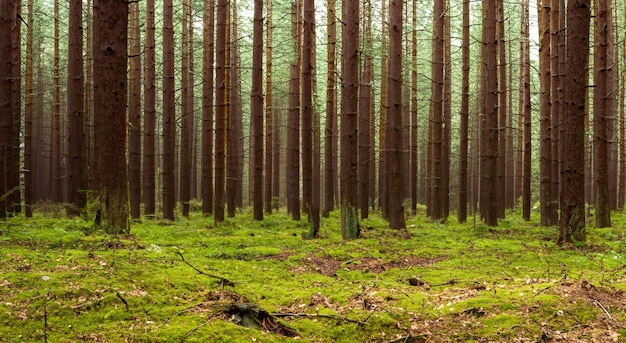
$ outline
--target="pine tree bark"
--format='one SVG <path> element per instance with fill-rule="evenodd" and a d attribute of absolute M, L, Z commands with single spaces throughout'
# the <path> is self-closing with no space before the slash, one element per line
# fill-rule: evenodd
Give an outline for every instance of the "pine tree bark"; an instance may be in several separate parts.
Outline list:
<path fill-rule="evenodd" d="M 402 30 L 403 23 L 402 16 L 403 0 L 390 0 L 389 9 L 390 18 L 389 21 L 389 29 L 390 35 L 388 95 L 389 105 L 387 116 L 387 138 L 386 145 L 388 156 L 387 162 L 390 170 L 389 179 L 389 195 L 388 199 L 389 219 L 390 228 L 397 229 L 405 228 L 404 210 L 402 202 L 404 197 L 402 149 L 403 136 L 402 123 Z"/>
<path fill-rule="evenodd" d="M 298 36 L 300 19 L 298 7 L 296 3 L 292 3 L 291 10 L 292 8 L 292 36 L 295 44 L 294 48 L 296 59 L 290 66 L 289 99 L 289 107 L 287 131 L 287 136 L 288 154 L 286 164 L 286 188 L 288 200 L 287 212 L 291 214 L 293 220 L 300 220 L 300 167 L 299 144 L 300 136 L 299 132 L 300 124 L 300 101 L 299 97 L 300 89 L 300 44 Z"/>
<path fill-rule="evenodd" d="M 263 124 L 263 118 L 265 114 L 263 111 L 263 25 L 263 0 L 254 0 L 253 47 L 253 57 L 251 103 L 251 111 L 254 141 L 254 192 L 253 211 L 255 220 L 263 220 L 263 161 L 264 157 L 263 142 L 264 135 Z M 267 179 L 272 176 L 266 175 Z"/>
<path fill-rule="evenodd" d="M 213 147 L 214 101 L 213 95 L 214 91 L 214 72 L 213 67 L 215 59 L 215 4 L 214 0 L 205 0 L 203 10 L 203 84 L 202 109 L 202 121 L 201 186 L 202 210 L 204 215 L 213 214 Z"/>
<path fill-rule="evenodd" d="M 272 24 L 273 26 L 272 13 L 273 9 L 272 4 L 273 0 L 267 0 L 266 21 L 265 64 L 265 152 L 264 171 L 265 171 L 263 195 L 264 195 L 264 211 L 271 214 L 273 206 L 274 207 L 279 205 L 273 203 L 278 201 L 278 194 L 273 195 L 273 173 L 279 171 L 273 169 L 273 160 L 274 154 L 273 149 L 274 139 L 279 139 L 279 137 L 274 137 L 272 124 L 273 114 L 273 86 L 272 69 L 273 65 L 272 61 L 273 57 L 272 53 L 273 35 Z"/>
<path fill-rule="evenodd" d="M 482 61 L 484 112 L 481 124 L 480 147 L 481 151 L 480 158 L 480 211 L 485 224 L 491 226 L 497 226 L 498 202 L 497 176 L 498 172 L 497 162 L 498 158 L 498 133 L 497 62 L 496 7 L 495 0 L 483 1 Z"/>
<path fill-rule="evenodd" d="M 60 38 L 59 29 L 59 0 L 54 0 L 54 28 L 53 63 L 53 78 L 51 122 L 50 126 L 51 130 L 50 145 L 50 200 L 55 203 L 62 202 L 61 187 L 61 138 L 60 127 L 61 123 L 60 102 L 60 98 L 59 51 L 59 42 Z"/>
<path fill-rule="evenodd" d="M 162 140 L 162 197 L 163 215 L 165 219 L 173 220 L 174 218 L 176 177 L 175 172 L 176 127 L 175 100 L 174 48 L 173 17 L 173 7 L 172 0 L 164 0 L 163 5 L 163 87 L 163 119 L 162 123 L 163 127 Z"/>
<path fill-rule="evenodd" d="M 120 0 L 95 0 L 93 5 L 94 15 L 93 19 L 94 64 L 94 77 L 95 123 L 96 127 L 95 138 L 97 159 L 98 191 L 100 202 L 101 219 L 107 232 L 117 234 L 130 232 L 129 219 L 128 176 L 126 152 L 127 142 L 127 116 L 126 112 L 127 100 L 128 20 L 128 3 Z"/>
<path fill-rule="evenodd" d="M 215 178 L 214 184 L 215 190 L 214 221 L 216 224 L 224 221 L 225 171 L 225 154 L 227 106 L 226 101 L 226 49 L 227 31 L 228 0 L 218 0 L 217 5 L 216 37 L 215 78 L 216 89 L 215 94 Z"/>
<path fill-rule="evenodd" d="M 497 25 L 498 53 L 498 103 L 498 190 L 498 218 L 505 218 L 506 198 L 509 187 L 506 182 L 507 160 L 507 151 L 506 140 L 508 132 L 507 125 L 508 118 L 507 109 L 507 71 L 506 50 L 505 33 L 504 0 L 497 0 Z"/>
<path fill-rule="evenodd" d="M 557 243 L 562 244 L 586 241 L 584 188 L 585 180 L 584 122 L 586 107 L 586 91 L 587 85 L 585 75 L 589 61 L 589 46 L 590 4 L 589 0 L 574 0 L 568 2 L 567 13 L 567 42 L 566 46 L 567 56 L 563 121 L 563 127 L 561 143 L 562 161 L 561 177 L 562 183 L 560 197 L 561 215 Z"/>
<path fill-rule="evenodd" d="M 411 208 L 413 213 L 417 214 L 418 190 L 418 85 L 418 70 L 417 20 L 417 0 L 412 0 L 412 18 L 411 43 L 411 91 L 410 96 L 411 100 L 410 111 L 411 118 L 410 149 L 411 153 L 410 175 L 411 201 Z M 469 8 L 467 14 L 467 19 L 469 19 Z M 461 110 L 461 118 L 463 118 L 463 113 Z M 460 149 L 462 149 L 462 140 Z M 467 163 L 467 158 L 464 162 Z M 467 151 L 467 144 L 465 146 Z M 463 18 L 465 19 L 465 13 Z M 461 150 L 461 155 L 463 154 Z"/>
<path fill-rule="evenodd" d="M 130 56 L 129 60 L 130 66 L 129 70 L 130 74 L 130 78 L 128 100 L 128 108 L 129 124 L 128 137 L 129 141 L 128 150 L 128 159 L 130 198 L 130 210 L 131 218 L 135 219 L 140 217 L 141 213 L 141 137 L 142 130 L 141 123 L 141 51 L 140 36 L 139 3 L 129 3 L 130 19 Z"/>
<path fill-rule="evenodd" d="M 610 216 L 609 187 L 609 122 L 611 115 L 607 110 L 607 98 L 609 97 L 607 84 L 608 80 L 607 73 L 607 49 L 608 41 L 607 0 L 595 0 L 594 5 L 594 78 L 593 121 L 593 135 L 595 194 L 595 226 L 599 228 L 610 227 Z"/>
<path fill-rule="evenodd" d="M 433 27 L 434 31 L 433 38 L 432 70 L 431 99 L 431 120 L 429 121 L 431 134 L 429 168 L 429 173 L 428 177 L 430 185 L 429 190 L 429 216 L 432 221 L 439 221 L 444 219 L 442 200 L 443 196 L 442 191 L 442 164 L 443 142 L 443 96 L 444 74 L 444 10 L 443 1 L 435 1 L 433 11 Z"/>
<path fill-rule="evenodd" d="M 359 62 L 359 0 L 345 0 L 342 17 L 344 24 L 342 42 L 342 72 L 343 76 L 341 98 L 341 127 L 340 131 L 341 137 L 341 192 L 342 238 L 347 239 L 357 238 L 359 234 L 359 228 L 357 208 L 358 204 L 357 193 L 357 157 L 358 151 L 357 147 L 358 141 L 357 131 L 358 125 L 358 102 L 359 80 L 358 70 Z"/>
<path fill-rule="evenodd" d="M 370 155 L 370 115 L 371 97 L 372 69 L 371 57 L 372 51 L 371 20 L 371 4 L 367 0 L 362 9 L 364 26 L 363 30 L 364 42 L 365 46 L 363 48 L 364 60 L 361 75 L 359 96 L 358 143 L 358 182 L 359 186 L 358 193 L 358 205 L 362 219 L 368 218 L 369 214 L 369 173 L 370 167 L 369 163 Z"/>
<path fill-rule="evenodd" d="M 336 179 L 336 147 L 334 146 L 336 133 L 334 129 L 336 125 L 337 111 L 336 105 L 337 101 L 336 96 L 337 94 L 335 78 L 336 70 L 336 39 L 337 33 L 336 8 L 336 4 L 335 0 L 327 0 L 327 58 L 326 119 L 325 124 L 324 153 L 324 166 L 325 170 L 324 189 L 324 207 L 322 213 L 323 217 L 328 217 L 329 213 L 334 209 L 335 201 L 334 192 Z"/>
<path fill-rule="evenodd" d="M 142 175 L 143 179 L 143 193 L 144 213 L 147 215 L 154 215 L 156 210 L 155 206 L 156 168 L 155 142 L 156 119 L 156 77 L 155 54 L 155 5 L 154 0 L 146 0 L 146 25 L 144 61 L 144 106 L 143 139 L 143 171 Z"/>
<path fill-rule="evenodd" d="M 193 57 L 193 30 L 192 13 L 192 2 L 188 0 L 184 0 L 182 5 L 183 9 L 182 13 L 181 79 L 181 97 L 182 101 L 181 112 L 181 119 L 182 123 L 180 143 L 180 197 L 183 216 L 188 217 L 190 212 L 191 186 L 193 163 L 194 110 L 194 99 L 193 65 L 192 61 Z"/>
<path fill-rule="evenodd" d="M 468 170 L 468 140 L 469 118 L 469 83 L 470 61 L 470 0 L 463 0 L 462 25 L 462 75 L 460 121 L 459 167 L 459 194 L 457 216 L 459 223 L 463 223 L 467 220 Z"/>
<path fill-rule="evenodd" d="M 8 170 L 9 161 L 8 160 L 10 143 L 10 136 L 9 132 L 11 115 L 11 92 L 10 69 L 5 67 L 0 69 L 0 113 L 4 113 L 0 117 L 0 213 L 0 219 L 6 218 L 7 214 L 7 196 L 10 191 L 7 187 L 6 179 Z M 10 63 L 11 55 L 11 40 L 5 38 L 10 36 L 10 31 L 12 23 L 15 19 L 12 15 L 13 13 L 11 1 L 3 1 L 0 5 L 0 33 L 3 38 L 0 42 L 0 61 L 5 66 Z"/>
<path fill-rule="evenodd" d="M 530 220 L 531 198 L 531 163 L 532 153 L 531 130 L 531 105 L 530 82 L 530 58 L 529 51 L 530 47 L 529 32 L 529 0 L 523 0 L 522 5 L 521 38 L 520 45 L 520 79 L 522 83 L 519 93 L 519 115 L 518 127 L 522 129 L 518 141 L 518 148 L 522 153 L 520 173 L 520 184 L 522 199 L 522 218 L 527 221 Z"/>
<path fill-rule="evenodd" d="M 36 164 L 34 155 L 36 138 L 33 134 L 34 104 L 34 100 L 35 96 L 34 91 L 33 66 L 34 60 L 33 56 L 34 26 L 33 0 L 27 0 L 28 23 L 27 27 L 26 42 L 25 81 L 24 108 L 25 133 L 24 136 L 24 167 L 27 171 L 24 175 L 24 201 L 25 207 L 24 212 L 26 217 L 32 217 L 34 200 L 34 189 L 35 175 L 40 173 L 41 169 Z M 0 204 L 0 212 L 4 212 L 3 210 Z M 0 195 L 5 192 L 0 191 Z"/>

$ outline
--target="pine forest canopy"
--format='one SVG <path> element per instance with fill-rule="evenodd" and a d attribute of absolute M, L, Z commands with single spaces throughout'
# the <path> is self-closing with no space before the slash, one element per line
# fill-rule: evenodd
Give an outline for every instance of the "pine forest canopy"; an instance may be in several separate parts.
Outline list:
<path fill-rule="evenodd" d="M 1 68 L 0 165 L 0 217 L 23 211 L 28 217 L 42 202 L 65 203 L 68 215 L 95 215 L 111 233 L 128 232 L 129 217 L 158 216 L 173 220 L 178 204 L 184 217 L 198 209 L 219 223 L 242 207 L 253 206 L 257 221 L 265 214 L 285 207 L 295 221 L 304 213 L 311 224 L 310 238 L 319 235 L 319 219 L 340 206 L 344 238 L 358 237 L 358 220 L 377 210 L 396 228 L 405 227 L 404 215 L 422 208 L 433 221 L 446 221 L 453 212 L 461 223 L 474 213 L 490 226 L 515 209 L 529 221 L 531 211 L 539 211 L 542 226 L 559 225 L 558 243 L 585 241 L 587 206 L 594 206 L 596 227 L 611 226 L 610 212 L 626 205 L 626 134 L 623 86 L 626 56 L 624 3 L 601 0 L 478 1 L 262 0 L 249 1 L 203 0 L 126 1 L 120 0 L 21 0 L 2 2 L 1 15 L 1 57 L 8 68 Z"/>

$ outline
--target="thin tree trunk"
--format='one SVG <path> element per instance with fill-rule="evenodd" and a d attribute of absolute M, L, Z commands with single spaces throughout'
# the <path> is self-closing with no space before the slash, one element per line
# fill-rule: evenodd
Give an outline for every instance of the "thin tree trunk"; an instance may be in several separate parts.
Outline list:
<path fill-rule="evenodd" d="M 444 26 L 444 57 L 443 112 L 443 118 L 442 140 L 443 138 L 441 161 L 441 207 L 442 219 L 447 220 L 450 209 L 449 199 L 450 191 L 450 164 L 451 148 L 452 106 L 451 102 L 452 97 L 451 52 L 450 13 L 449 0 L 444 1 L 444 12 L 443 16 Z"/>
<path fill-rule="evenodd" d="M 33 65 L 34 61 L 33 56 L 34 25 L 33 0 L 27 0 L 28 23 L 27 28 L 26 41 L 25 82 L 24 107 L 25 129 L 24 166 L 27 172 L 24 175 L 24 196 L 25 210 L 24 212 L 26 217 L 32 217 L 34 200 L 34 190 L 35 176 L 41 172 L 40 166 L 36 165 L 34 152 L 38 152 L 35 148 L 36 137 L 33 134 L 34 103 Z M 4 208 L 0 206 L 0 212 L 4 213 Z M 5 193 L 0 190 L 0 195 Z"/>
<path fill-rule="evenodd" d="M 286 187 L 288 199 L 288 211 L 291 215 L 293 220 L 300 220 L 300 204 L 299 200 L 300 194 L 300 161 L 299 150 L 300 104 L 299 96 L 300 90 L 300 45 L 298 37 L 299 15 L 298 6 L 294 3 L 292 6 L 292 36 L 294 40 L 294 50 L 296 54 L 296 59 L 290 66 L 289 101 L 289 108 L 287 134 L 288 155 L 286 163 L 286 167 L 287 183 Z"/>
<path fill-rule="evenodd" d="M 227 30 L 228 0 L 218 0 L 217 5 L 216 37 L 215 78 L 215 84 L 216 88 L 215 97 L 215 168 L 215 181 L 214 185 L 215 189 L 214 221 L 216 224 L 224 221 L 225 169 L 225 150 L 226 148 L 225 143 L 227 110 L 226 95 L 226 70 L 227 66 L 226 51 Z"/>
<path fill-rule="evenodd" d="M 410 96 L 411 100 L 410 111 L 411 117 L 410 150 L 411 154 L 410 175 L 411 201 L 411 209 L 414 214 L 417 214 L 418 191 L 418 104 L 418 55 L 417 51 L 418 47 L 417 42 L 417 0 L 412 0 L 412 15 L 411 46 L 411 91 Z M 467 15 L 469 19 L 469 11 Z"/>
<path fill-rule="evenodd" d="M 464 223 L 467 219 L 468 171 L 468 140 L 469 118 L 469 87 L 470 55 L 470 0 L 463 0 L 463 11 L 462 48 L 462 75 L 460 121 L 459 169 L 459 195 L 457 216 L 459 223 Z"/>
<path fill-rule="evenodd" d="M 365 25 L 363 33 L 364 37 L 364 59 L 359 96 L 358 143 L 358 181 L 359 186 L 358 193 L 358 202 L 362 220 L 369 217 L 369 171 L 370 167 L 369 163 L 370 153 L 370 105 L 372 74 L 370 59 L 371 59 L 372 44 L 371 31 L 371 3 L 368 1 L 364 3 L 362 10 Z"/>
<path fill-rule="evenodd" d="M 386 162 L 386 128 L 388 104 L 388 65 L 389 53 L 388 32 L 387 1 L 382 1 L 381 7 L 381 60 L 380 64 L 381 68 L 380 82 L 379 139 L 378 145 L 379 147 L 379 165 L 378 170 L 379 174 L 378 191 L 379 204 L 383 218 L 388 218 L 387 193 L 388 195 L 387 178 L 387 172 L 388 170 Z"/>
<path fill-rule="evenodd" d="M 594 19 L 594 81 L 595 85 L 594 89 L 593 110 L 593 135 L 595 190 L 595 219 L 596 227 L 601 228 L 610 227 L 609 177 L 608 169 L 609 167 L 609 136 L 608 127 L 611 114 L 607 112 L 607 97 L 609 97 L 607 83 L 608 79 L 607 74 L 607 46 L 608 42 L 607 31 L 607 0 L 595 0 Z"/>
<path fill-rule="evenodd" d="M 61 188 L 61 143 L 60 124 L 61 120 L 60 115 L 60 106 L 59 53 L 59 42 L 60 38 L 59 31 L 59 5 L 58 0 L 54 1 L 54 36 L 53 59 L 53 76 L 51 130 L 51 137 L 50 176 L 50 192 L 52 202 L 58 203 L 62 201 Z"/>
<path fill-rule="evenodd" d="M 251 120 L 253 128 L 254 144 L 254 188 L 253 192 L 254 196 L 253 206 L 254 210 L 254 220 L 263 220 L 263 162 L 264 156 L 263 143 L 263 119 L 264 115 L 263 108 L 263 10 L 263 0 L 254 0 L 253 48 L 252 55 L 253 60 L 252 77 L 251 104 Z M 270 178 L 270 174 L 265 177 Z"/>
<path fill-rule="evenodd" d="M 128 104 L 129 127 L 128 134 L 129 143 L 128 148 L 130 203 L 131 218 L 139 218 L 141 205 L 141 109 L 141 54 L 140 33 L 139 10 L 139 4 L 136 2 L 129 4 L 130 16 L 130 56 L 129 60 L 130 66 L 130 78 Z"/>
<path fill-rule="evenodd" d="M 433 12 L 433 26 L 434 30 L 433 41 L 432 74 L 431 117 L 430 124 L 431 140 L 430 144 L 431 150 L 430 155 L 429 174 L 428 179 L 430 180 L 429 195 L 429 215 L 432 221 L 439 221 L 444 219 L 442 200 L 442 165 L 443 141 L 443 96 L 444 74 L 444 47 L 445 43 L 444 32 L 444 6 L 442 1 L 435 1 Z"/>
<path fill-rule="evenodd" d="M 497 0 L 497 20 L 498 58 L 498 88 L 498 160 L 498 218 L 505 218 L 506 196 L 509 187 L 506 182 L 507 154 L 506 143 L 507 131 L 507 92 L 506 55 L 504 4 L 504 0 Z"/>
<path fill-rule="evenodd" d="M 530 45 L 529 34 L 529 0 L 523 0 L 522 5 L 521 38 L 520 45 L 520 77 L 521 83 L 519 99 L 519 115 L 518 127 L 523 132 L 519 135 L 518 142 L 518 149 L 522 152 L 521 167 L 519 172 L 520 178 L 520 184 L 522 199 L 522 215 L 524 220 L 530 220 L 531 197 L 531 157 L 532 153 L 531 132 L 531 105 L 530 82 L 530 62 L 529 49 Z"/>
<path fill-rule="evenodd" d="M 155 173 L 155 139 L 156 117 L 156 78 L 155 55 L 155 5 L 154 0 L 147 0 L 146 5 L 146 27 L 144 61 L 144 111 L 143 134 L 143 193 L 144 213 L 147 215 L 154 215 L 156 210 L 155 205 L 155 188 L 156 184 Z"/>
<path fill-rule="evenodd" d="M 163 188 L 162 197 L 163 215 L 165 219 L 174 220 L 175 196 L 175 186 L 176 182 L 175 169 L 176 125 L 175 104 L 174 66 L 173 9 L 172 0 L 164 0 L 163 7 L 163 101 L 163 128 L 162 139 L 163 149 L 162 166 Z"/>
<path fill-rule="evenodd" d="M 325 136 L 324 143 L 324 165 L 325 169 L 324 192 L 324 207 L 322 213 L 323 217 L 328 217 L 330 211 L 334 210 L 334 192 L 336 179 L 334 176 L 336 172 L 336 159 L 334 142 L 336 134 L 334 130 L 337 116 L 336 102 L 337 103 L 336 97 L 337 93 L 335 85 L 336 63 L 336 37 L 337 33 L 336 22 L 336 4 L 335 0 L 327 0 L 327 71 L 326 106 Z"/>
<path fill-rule="evenodd" d="M 203 90 L 202 119 L 202 156 L 201 160 L 202 168 L 201 185 L 202 209 L 203 215 L 213 214 L 213 132 L 214 110 L 213 106 L 214 102 L 213 94 L 214 90 L 214 82 L 215 40 L 215 4 L 214 0 L 204 0 L 203 17 Z"/>
<path fill-rule="evenodd" d="M 551 124 L 551 157 L 552 161 L 550 201 L 552 203 L 550 215 L 552 216 L 551 222 L 555 225 L 558 221 L 558 217 L 557 206 L 560 182 L 560 164 L 559 151 L 560 129 L 563 104 L 562 103 L 562 91 L 561 76 L 559 70 L 559 58 L 563 58 L 559 54 L 559 38 L 561 34 L 560 29 L 561 5 L 559 0 L 551 0 L 550 7 L 550 54 L 551 94 L 550 98 Z"/>
<path fill-rule="evenodd" d="M 6 218 L 7 214 L 7 196 L 10 191 L 7 187 L 7 183 L 5 181 L 7 176 L 9 149 L 11 143 L 10 138 L 11 103 L 11 86 L 10 69 L 6 67 L 11 58 L 11 40 L 5 38 L 10 36 L 11 25 L 14 19 L 12 6 L 15 5 L 9 1 L 3 1 L 0 5 L 0 33 L 3 38 L 0 44 L 0 61 L 6 66 L 0 69 L 0 109 L 2 114 L 0 117 L 0 220 Z"/>
<path fill-rule="evenodd" d="M 266 21 L 266 32 L 265 55 L 265 94 L 266 98 L 265 105 L 265 163 L 264 167 L 265 172 L 264 185 L 264 209 L 266 213 L 271 213 L 274 205 L 274 196 L 272 191 L 273 181 L 273 173 L 278 171 L 273 169 L 273 160 L 274 154 L 278 155 L 278 152 L 274 152 L 272 149 L 274 143 L 273 139 L 279 139 L 279 137 L 274 137 L 272 123 L 274 109 L 273 104 L 273 88 L 272 69 L 273 65 L 272 60 L 273 29 L 272 10 L 272 0 L 267 0 Z"/>

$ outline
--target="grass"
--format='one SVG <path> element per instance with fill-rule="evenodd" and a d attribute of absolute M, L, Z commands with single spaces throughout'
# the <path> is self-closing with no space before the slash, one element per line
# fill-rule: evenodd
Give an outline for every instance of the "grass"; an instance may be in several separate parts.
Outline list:
<path fill-rule="evenodd" d="M 341 240 L 339 212 L 323 220 L 320 239 L 303 240 L 301 235 L 310 229 L 306 221 L 293 221 L 283 212 L 267 215 L 263 222 L 255 222 L 247 210 L 215 227 L 211 217 L 196 214 L 175 221 L 143 220 L 133 223 L 130 236 L 109 236 L 95 229 L 88 220 L 51 218 L 39 215 L 32 218 L 14 217 L 0 223 L 0 342 L 83 342 L 297 342 L 385 342 L 408 336 L 415 342 L 531 342 L 554 338 L 572 342 L 626 341 L 626 246 L 624 239 L 626 215 L 614 213 L 614 228 L 589 228 L 589 242 L 575 250 L 555 245 L 556 229 L 539 227 L 537 217 L 526 223 L 513 213 L 495 229 L 471 223 L 430 224 L 423 215 L 407 218 L 407 230 L 390 230 L 376 214 L 362 222 L 362 238 L 350 241 Z M 292 338 L 235 324 L 223 311 L 230 303 L 251 302 L 270 312 L 291 315 L 278 320 L 298 332 L 299 337 Z"/>

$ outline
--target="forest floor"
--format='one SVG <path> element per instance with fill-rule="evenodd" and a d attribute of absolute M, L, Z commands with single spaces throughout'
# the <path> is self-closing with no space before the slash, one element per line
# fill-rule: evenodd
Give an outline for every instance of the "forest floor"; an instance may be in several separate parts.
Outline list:
<path fill-rule="evenodd" d="M 388 230 L 386 222 L 375 215 L 362 222 L 362 238 L 349 241 L 341 240 L 339 212 L 323 220 L 320 239 L 303 240 L 301 235 L 309 230 L 305 219 L 293 222 L 284 212 L 268 215 L 263 222 L 253 222 L 251 213 L 245 211 L 219 225 L 198 214 L 172 221 L 146 219 L 133 223 L 130 236 L 109 236 L 96 229 L 89 220 L 55 218 L 51 213 L 28 218 L 19 216 L 0 223 L 0 342 L 395 342 L 626 342 L 626 215 L 614 213 L 614 227 L 602 229 L 590 228 L 588 242 L 574 248 L 555 245 L 556 228 L 539 227 L 537 218 L 525 223 L 513 212 L 494 229 L 471 222 L 459 225 L 452 217 L 447 224 L 429 223 L 423 214 L 407 218 L 407 230 Z"/>

